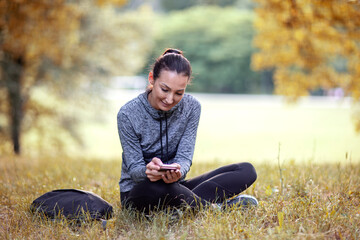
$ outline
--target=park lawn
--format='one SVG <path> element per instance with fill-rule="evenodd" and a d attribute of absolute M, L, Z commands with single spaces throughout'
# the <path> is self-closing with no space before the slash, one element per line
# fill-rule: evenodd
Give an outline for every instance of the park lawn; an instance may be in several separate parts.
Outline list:
<path fill-rule="evenodd" d="M 256 162 L 273 161 L 277 158 L 280 144 L 281 152 L 281 158 L 287 161 L 292 160 L 299 162 L 311 160 L 319 163 L 326 162 L 337 162 L 350 158 L 354 161 L 360 161 L 360 133 L 356 133 L 352 117 L 353 111 L 350 98 L 338 99 L 327 97 L 305 97 L 300 99 L 298 103 L 291 105 L 287 104 L 282 97 L 270 95 L 265 96 L 229 94 L 210 94 L 190 93 L 198 99 L 202 106 L 202 110 L 195 149 L 194 158 L 203 162 L 213 160 L 225 162 L 248 161 Z M 35 128 L 23 136 L 22 141 L 23 153 L 27 156 L 35 156 L 42 152 L 56 152 L 61 145 L 61 150 L 71 156 L 103 159 L 101 160 L 121 159 L 122 151 L 118 135 L 116 118 L 119 108 L 142 92 L 141 90 L 118 90 L 114 89 L 106 95 L 107 101 L 91 105 L 90 109 L 82 108 L 80 103 L 57 103 L 79 119 L 80 123 L 76 128 L 77 132 L 72 134 L 81 140 L 82 145 L 77 145 L 71 135 L 55 127 L 58 123 L 54 120 L 42 119 L 43 125 L 47 127 L 39 132 Z M 52 140 L 50 136 L 57 136 L 58 140 Z M 43 99 L 46 95 L 39 94 L 39 99 Z"/>
<path fill-rule="evenodd" d="M 356 161 L 360 161 L 360 133 L 355 133 L 352 117 L 352 109 L 348 99 L 340 100 L 322 97 L 303 98 L 296 105 L 288 105 L 280 96 L 261 96 L 202 94 L 193 94 L 200 102 L 202 106 L 202 112 L 198 131 L 194 157 L 199 161 L 207 161 L 215 159 L 222 162 L 251 161 L 272 161 L 277 158 L 279 145 L 281 145 L 281 159 L 292 160 L 300 162 L 312 159 L 317 162 L 334 162 L 341 161 L 348 157 Z M 139 94 L 139 91 L 120 91 L 110 99 L 106 109 L 95 122 L 90 117 L 86 116 L 80 127 L 82 136 L 84 140 L 84 149 L 77 148 L 71 153 L 92 158 L 107 159 L 121 159 L 121 147 L 117 131 L 116 115 L 120 107 L 128 101 Z"/>
<path fill-rule="evenodd" d="M 360 239 L 360 163 L 341 159 L 336 163 L 317 163 L 311 160 L 300 163 L 293 161 L 280 161 L 280 165 L 267 162 L 253 162 L 258 174 L 257 182 L 245 192 L 256 196 L 260 203 L 257 208 L 246 210 L 235 209 L 223 211 L 202 210 L 195 215 L 186 213 L 175 222 L 168 213 L 155 213 L 148 219 L 122 209 L 119 203 L 119 193 L 118 182 L 120 175 L 120 159 L 106 161 L 64 157 L 51 157 L 33 158 L 9 156 L 0 156 L 0 239 L 242 239 L 246 238 L 257 239 Z M 61 188 L 77 188 L 95 192 L 113 205 L 115 210 L 115 216 L 108 222 L 107 229 L 103 230 L 99 222 L 87 223 L 77 227 L 65 221 L 46 221 L 32 215 L 29 211 L 29 206 L 34 199 L 46 192 Z M 212 159 L 207 162 L 195 160 L 188 177 L 194 176 L 217 167 L 223 164 Z"/>
<path fill-rule="evenodd" d="M 210 95 L 198 95 L 198 97 L 203 104 L 202 113 L 195 155 L 198 159 L 205 160 L 215 158 L 228 162 L 241 160 L 246 161 L 272 161 L 278 157 L 279 144 L 281 149 L 281 158 L 301 162 L 311 159 L 317 162 L 335 162 L 345 159 L 345 154 L 356 160 L 360 160 L 360 134 L 355 132 L 351 116 L 351 107 L 349 102 L 323 97 L 313 97 L 300 99 L 297 104 L 288 104 L 279 96 Z"/>

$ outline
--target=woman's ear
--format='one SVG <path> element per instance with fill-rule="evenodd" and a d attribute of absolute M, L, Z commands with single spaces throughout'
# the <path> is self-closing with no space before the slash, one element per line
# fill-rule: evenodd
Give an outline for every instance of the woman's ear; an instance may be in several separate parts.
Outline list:
<path fill-rule="evenodd" d="M 153 72 L 149 72 L 148 79 L 150 85 L 154 85 L 154 83 Z"/>

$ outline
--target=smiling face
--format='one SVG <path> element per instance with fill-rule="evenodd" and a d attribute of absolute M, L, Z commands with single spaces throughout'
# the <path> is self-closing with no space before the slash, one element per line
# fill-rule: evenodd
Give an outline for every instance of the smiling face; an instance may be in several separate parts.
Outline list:
<path fill-rule="evenodd" d="M 149 83 L 153 86 L 152 90 L 148 96 L 148 99 L 151 106 L 157 110 L 168 111 L 172 108 L 178 103 L 179 103 L 183 96 L 187 85 L 189 80 L 189 77 L 182 74 L 178 74 L 177 72 L 173 71 L 162 70 L 158 78 L 154 80 L 152 72 L 149 73 Z"/>

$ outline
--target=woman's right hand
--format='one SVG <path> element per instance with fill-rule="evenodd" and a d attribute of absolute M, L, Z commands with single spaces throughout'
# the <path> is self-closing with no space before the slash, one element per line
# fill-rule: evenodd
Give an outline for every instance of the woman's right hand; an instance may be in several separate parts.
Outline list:
<path fill-rule="evenodd" d="M 154 157 L 151 162 L 146 165 L 146 170 L 145 172 L 149 180 L 153 182 L 157 181 L 161 179 L 162 179 L 162 177 L 163 173 L 158 170 L 160 170 L 160 166 L 163 164 L 161 160 L 159 158 L 155 157 Z"/>

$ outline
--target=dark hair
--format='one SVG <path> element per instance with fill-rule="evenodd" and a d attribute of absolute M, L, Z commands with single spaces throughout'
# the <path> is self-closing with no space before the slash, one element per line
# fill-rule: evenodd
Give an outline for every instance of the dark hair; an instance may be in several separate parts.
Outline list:
<path fill-rule="evenodd" d="M 190 82 L 191 78 L 192 71 L 190 63 L 188 59 L 184 57 L 183 53 L 181 50 L 169 48 L 159 57 L 156 60 L 154 64 L 152 69 L 153 75 L 154 80 L 155 80 L 159 77 L 162 70 L 170 71 L 174 71 L 178 73 L 188 77 Z"/>

